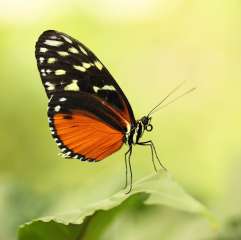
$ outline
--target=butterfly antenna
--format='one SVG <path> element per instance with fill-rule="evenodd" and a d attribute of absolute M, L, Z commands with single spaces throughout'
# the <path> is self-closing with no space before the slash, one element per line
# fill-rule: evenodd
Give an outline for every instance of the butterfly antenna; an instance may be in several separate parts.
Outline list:
<path fill-rule="evenodd" d="M 162 109 L 167 106 L 175 102 L 179 99 L 192 92 L 197 88 L 194 87 L 192 88 L 180 95 L 175 98 L 171 101 L 161 106 L 160 108 L 156 109 L 157 108 L 153 109 L 156 111 L 152 111 L 151 115 L 152 114 L 155 112 L 160 111 L 158 110 Z"/>
<path fill-rule="evenodd" d="M 150 116 L 154 111 L 156 109 L 164 102 L 172 95 L 185 83 L 185 80 L 183 81 L 176 87 L 167 94 L 167 96 L 162 99 L 153 109 L 149 112 L 147 116 Z"/>

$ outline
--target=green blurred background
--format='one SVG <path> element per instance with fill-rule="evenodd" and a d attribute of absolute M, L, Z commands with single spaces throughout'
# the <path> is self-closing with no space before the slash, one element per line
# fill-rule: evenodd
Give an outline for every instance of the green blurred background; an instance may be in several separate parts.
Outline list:
<path fill-rule="evenodd" d="M 198 90 L 157 113 L 153 118 L 154 131 L 145 135 L 145 139 L 152 139 L 164 164 L 177 181 L 183 185 L 185 189 L 215 212 L 222 222 L 241 214 L 241 147 L 241 107 L 241 73 L 240 69 L 241 53 L 241 2 L 237 0 L 192 1 L 188 0 L 129 0 L 60 1 L 0 0 L 0 107 L 0 143 L 1 147 L 0 156 L 0 239 L 15 240 L 17 226 L 36 217 L 68 211 L 100 200 L 119 190 L 124 182 L 124 164 L 123 157 L 126 147 L 104 161 L 96 164 L 63 159 L 57 155 L 58 150 L 49 132 L 46 114 L 47 100 L 37 69 L 34 54 L 34 46 L 39 35 L 45 30 L 53 29 L 65 32 L 81 41 L 96 53 L 113 75 L 127 96 L 134 110 L 136 118 L 140 118 L 173 88 L 183 80 L 188 80 L 181 92 L 195 86 Z M 171 227 L 171 234 L 166 234 L 164 239 L 198 239 L 213 230 L 203 221 L 171 210 L 163 210 L 161 214 L 146 218 L 145 226 L 156 226 L 156 231 L 167 231 L 166 227 L 161 229 L 159 225 Z M 138 179 L 153 172 L 150 153 L 146 148 L 136 147 L 133 156 L 134 179 Z M 133 228 L 133 222 L 127 218 L 124 225 L 122 239 L 141 239 L 140 232 Z M 120 239 L 117 234 L 108 239 Z"/>

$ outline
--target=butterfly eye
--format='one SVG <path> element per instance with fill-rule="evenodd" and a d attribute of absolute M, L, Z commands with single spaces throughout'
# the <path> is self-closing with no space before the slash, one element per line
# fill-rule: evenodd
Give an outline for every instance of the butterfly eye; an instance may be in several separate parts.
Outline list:
<path fill-rule="evenodd" d="M 153 130 L 153 126 L 150 124 L 149 124 L 145 126 L 145 130 L 149 132 Z"/>
<path fill-rule="evenodd" d="M 148 125 L 149 118 L 145 116 L 143 117 L 142 117 L 141 121 L 145 126 Z"/>

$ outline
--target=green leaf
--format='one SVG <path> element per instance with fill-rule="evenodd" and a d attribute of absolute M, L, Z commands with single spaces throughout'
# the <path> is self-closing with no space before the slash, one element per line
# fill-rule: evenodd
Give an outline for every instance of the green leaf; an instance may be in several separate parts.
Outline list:
<path fill-rule="evenodd" d="M 80 210 L 57 216 L 51 216 L 38 219 L 20 226 L 18 234 L 18 239 L 21 240 L 45 240 L 49 239 L 54 240 L 60 240 L 65 239 L 72 240 L 83 239 L 88 240 L 95 239 L 100 239 L 113 221 L 125 209 L 129 209 L 131 211 L 141 205 L 160 205 L 169 207 L 187 212 L 205 216 L 213 224 L 215 223 L 215 219 L 209 211 L 199 202 L 186 193 L 171 177 L 168 173 L 160 171 L 156 174 L 152 175 L 134 183 L 132 192 L 128 194 L 123 190 L 95 204 L 81 208 Z"/>
<path fill-rule="evenodd" d="M 217 237 L 216 236 L 215 240 L 236 240 L 241 239 L 241 216 L 239 215 L 235 216 L 234 216 L 225 223 Z"/>

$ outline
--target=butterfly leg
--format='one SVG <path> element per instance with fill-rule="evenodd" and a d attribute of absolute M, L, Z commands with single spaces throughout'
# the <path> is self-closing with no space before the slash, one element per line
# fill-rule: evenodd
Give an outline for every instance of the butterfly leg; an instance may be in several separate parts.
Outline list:
<path fill-rule="evenodd" d="M 151 147 L 149 148 L 151 149 L 152 161 L 155 172 L 157 172 L 157 168 L 154 160 L 154 156 L 153 149 L 151 144 L 147 142 L 141 142 L 137 144 L 139 145 Z"/>
<path fill-rule="evenodd" d="M 131 161 L 132 147 L 131 145 L 128 150 L 125 154 L 125 169 L 126 169 L 125 173 L 126 177 L 125 181 L 125 185 L 124 189 L 126 189 L 128 185 L 128 169 L 130 173 L 130 187 L 128 191 L 125 193 L 128 194 L 132 189 L 132 169 L 130 159 Z"/>
<path fill-rule="evenodd" d="M 125 182 L 124 189 L 126 189 L 128 184 L 128 160 L 127 156 L 129 152 L 130 148 L 125 154 Z"/>
<path fill-rule="evenodd" d="M 163 170 L 167 171 L 167 170 L 161 162 L 158 156 L 154 145 L 152 141 L 150 140 L 148 141 L 136 143 L 139 145 L 145 146 L 149 146 L 151 149 L 152 156 L 152 160 L 155 171 L 157 171 L 157 170 L 154 159 L 154 153 L 156 158 L 157 159 L 159 164 L 162 168 Z"/>

